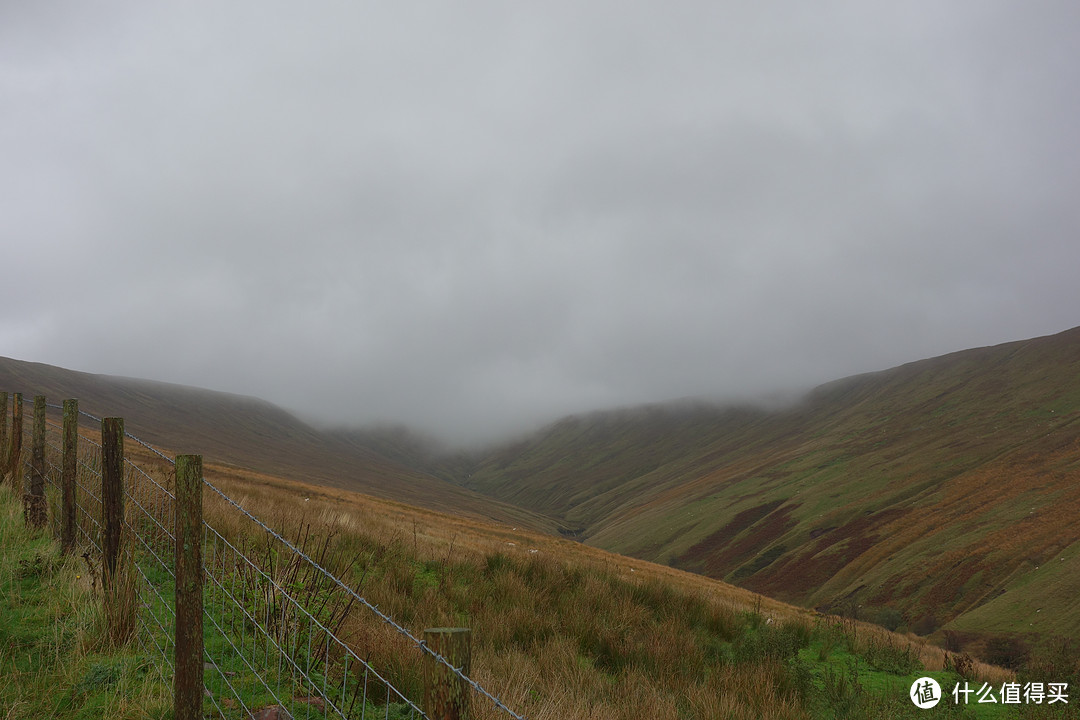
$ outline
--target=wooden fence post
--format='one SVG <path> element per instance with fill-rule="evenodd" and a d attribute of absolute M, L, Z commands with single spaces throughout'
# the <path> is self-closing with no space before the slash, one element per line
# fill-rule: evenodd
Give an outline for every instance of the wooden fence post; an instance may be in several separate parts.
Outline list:
<path fill-rule="evenodd" d="M 13 393 L 11 438 L 7 469 L 11 476 L 12 488 L 17 493 L 22 493 L 22 466 L 21 457 L 23 422 L 23 400 L 22 393 Z"/>
<path fill-rule="evenodd" d="M 0 484 L 2 484 L 7 470 L 8 444 L 8 437 L 7 433 L 8 427 L 8 392 L 0 392 Z"/>
<path fill-rule="evenodd" d="M 113 418 L 102 419 L 102 517 L 103 589 L 107 595 L 111 590 L 119 556 L 124 509 L 123 486 L 124 428 L 123 418 Z"/>
<path fill-rule="evenodd" d="M 426 656 L 424 664 L 424 685 L 425 691 L 424 710 L 430 720 L 469 720 L 469 688 L 464 679 L 431 656 Z M 468 628 L 433 628 L 424 630 L 424 641 L 429 648 L 447 660 L 451 665 L 468 675 L 471 659 L 471 634 Z"/>
<path fill-rule="evenodd" d="M 174 677 L 174 720 L 197 720 L 202 718 L 204 676 L 203 653 L 203 577 L 202 554 L 203 525 L 202 514 L 202 457 L 198 455 L 177 455 L 175 462 L 176 474 L 175 497 L 175 569 L 176 623 Z"/>
<path fill-rule="evenodd" d="M 46 406 L 46 399 L 44 395 L 36 395 L 34 399 L 31 451 L 31 471 L 28 491 L 24 495 L 24 517 L 28 526 L 39 529 L 44 528 L 47 522 L 47 511 L 44 485 L 46 473 L 45 462 Z"/>
<path fill-rule="evenodd" d="M 63 554 L 69 554 L 75 545 L 76 501 L 75 489 L 77 472 L 78 428 L 78 399 L 68 399 L 63 402 L 63 433 L 62 443 L 63 447 L 61 477 L 62 504 L 61 525 L 61 545 Z"/>

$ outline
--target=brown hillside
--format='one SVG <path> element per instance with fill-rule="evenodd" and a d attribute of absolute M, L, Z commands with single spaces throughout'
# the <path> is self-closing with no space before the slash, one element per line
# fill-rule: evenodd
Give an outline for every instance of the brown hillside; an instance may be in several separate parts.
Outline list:
<path fill-rule="evenodd" d="M 554 524 L 529 511 L 499 503 L 359 446 L 317 431 L 281 409 L 263 400 L 165 383 L 76 372 L 47 365 L 0 357 L 0 389 L 24 394 L 24 412 L 29 414 L 32 396 L 43 393 L 53 405 L 67 398 L 79 398 L 80 410 L 98 416 L 123 416 L 126 430 L 148 442 L 176 451 L 201 453 L 208 459 L 294 479 L 355 491 L 423 507 L 444 509 L 467 515 L 554 532 Z"/>
<path fill-rule="evenodd" d="M 499 448 L 473 460 L 458 477 L 471 488 L 550 514 L 576 528 L 590 544 L 727 580 L 793 603 L 830 608 L 852 608 L 868 615 L 899 611 L 907 624 L 927 632 L 941 628 L 1080 637 L 1080 612 L 1064 600 L 1080 593 L 1080 327 L 1053 336 L 960 352 L 822 385 L 796 406 L 781 411 L 665 406 L 567 419 L 522 442 Z"/>

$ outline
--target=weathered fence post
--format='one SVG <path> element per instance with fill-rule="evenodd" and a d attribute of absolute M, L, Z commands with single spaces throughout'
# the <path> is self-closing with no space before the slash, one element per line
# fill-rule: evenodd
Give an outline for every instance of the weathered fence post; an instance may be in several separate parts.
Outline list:
<path fill-rule="evenodd" d="M 8 438 L 7 434 L 8 426 L 8 392 L 0 392 L 0 484 L 5 478 L 7 466 L 8 449 Z"/>
<path fill-rule="evenodd" d="M 10 451 L 7 460 L 7 471 L 11 473 L 12 488 L 17 493 L 22 493 L 22 466 L 21 457 L 23 422 L 23 400 L 22 393 L 14 393 L 13 397 Z"/>
<path fill-rule="evenodd" d="M 176 624 L 174 678 L 174 720 L 197 720 L 202 717 L 203 685 L 203 581 L 202 548 L 203 527 L 202 512 L 202 457 L 198 455 L 178 455 L 175 460 L 176 475 L 175 552 Z"/>
<path fill-rule="evenodd" d="M 115 417 L 102 419 L 102 528 L 102 565 L 103 587 L 106 594 L 110 592 L 116 571 L 120 548 L 124 509 L 123 485 L 124 437 L 124 419 Z"/>
<path fill-rule="evenodd" d="M 68 399 L 63 401 L 63 411 L 61 487 L 62 501 L 61 528 L 61 544 L 63 554 L 69 554 L 75 545 L 76 501 L 75 489 L 77 473 L 78 426 L 78 399 Z"/>
<path fill-rule="evenodd" d="M 433 657 L 427 656 L 424 663 L 424 684 L 425 688 L 424 711 L 430 720 L 466 720 L 470 719 L 468 686 L 463 678 Z M 444 658 L 454 667 L 468 675 L 471 658 L 471 634 L 468 628 L 433 628 L 424 630 L 424 641 L 428 648 Z"/>
<path fill-rule="evenodd" d="M 24 495 L 24 517 L 28 526 L 40 529 L 48 523 L 45 493 L 45 474 L 46 397 L 38 394 L 34 399 L 31 451 L 31 471 L 28 491 Z"/>

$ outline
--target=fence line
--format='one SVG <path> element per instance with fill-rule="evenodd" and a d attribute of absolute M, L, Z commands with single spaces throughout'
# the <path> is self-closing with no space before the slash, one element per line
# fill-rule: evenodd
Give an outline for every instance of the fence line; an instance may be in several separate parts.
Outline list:
<path fill-rule="evenodd" d="M 422 640 L 375 606 L 327 567 L 328 542 L 309 550 L 310 526 L 292 542 L 202 476 L 200 456 L 181 456 L 175 460 L 123 429 L 121 419 L 97 417 L 79 409 L 75 400 L 60 406 L 41 402 L 40 421 L 36 412 L 31 444 L 39 434 L 41 446 L 42 510 L 53 533 L 62 539 L 65 551 L 81 552 L 97 588 L 99 567 L 107 603 L 130 613 L 130 632 L 165 677 L 176 675 L 178 700 L 184 691 L 202 718 L 203 703 L 220 717 L 254 718 L 260 708 L 276 704 L 295 718 L 468 718 L 468 691 L 489 703 L 490 712 L 518 720 L 525 720 L 468 676 L 468 631 L 428 630 Z M 205 639 L 195 701 L 181 687 L 182 668 L 177 668 L 178 613 L 183 627 L 183 562 L 178 567 L 178 528 L 190 519 L 178 501 L 180 481 L 192 460 L 198 458 L 196 486 L 201 516 L 202 488 L 209 488 L 235 516 L 255 524 L 262 541 L 237 531 L 235 538 L 214 520 L 198 517 L 201 575 L 198 585 Z M 454 687 L 425 691 L 424 703 L 410 698 L 339 635 L 345 620 L 355 606 L 395 632 L 425 658 L 425 677 Z M 14 481 L 33 461 L 19 458 L 22 439 L 21 394 L 13 395 L 11 441 L 0 443 Z M 123 439 L 129 439 L 163 463 L 161 468 L 143 467 L 124 456 Z M 77 428 L 79 416 L 102 424 L 101 445 Z M 108 518 L 112 512 L 123 529 L 123 539 L 114 538 Z M 64 411 L 64 424 L 45 418 L 46 408 Z M 110 482 L 120 484 L 119 499 L 114 503 L 109 497 Z M 7 402 L 3 402 L 0 442 L 7 428 Z"/>

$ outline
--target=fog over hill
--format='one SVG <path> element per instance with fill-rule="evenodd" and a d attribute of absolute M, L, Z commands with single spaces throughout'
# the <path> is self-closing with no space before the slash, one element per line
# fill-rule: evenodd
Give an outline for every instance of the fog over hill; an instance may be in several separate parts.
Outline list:
<path fill-rule="evenodd" d="M 553 521 L 482 496 L 384 456 L 363 445 L 324 433 L 272 404 L 256 398 L 141 379 L 89 374 L 46 365 L 0 357 L 0 391 L 24 394 L 24 418 L 29 418 L 33 395 L 43 394 L 55 406 L 67 398 L 78 398 L 81 411 L 99 417 L 124 417 L 126 431 L 172 453 L 198 453 L 210 461 L 237 465 L 295 480 L 351 490 L 420 506 L 549 531 L 557 527 Z M 98 428 L 85 416 L 82 421 L 90 438 Z"/>

